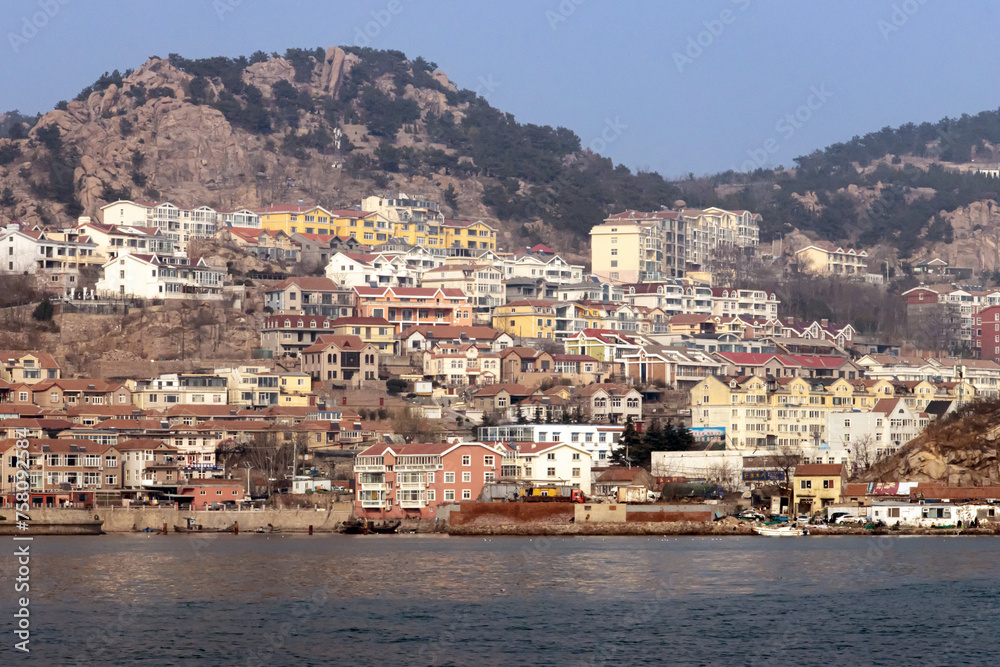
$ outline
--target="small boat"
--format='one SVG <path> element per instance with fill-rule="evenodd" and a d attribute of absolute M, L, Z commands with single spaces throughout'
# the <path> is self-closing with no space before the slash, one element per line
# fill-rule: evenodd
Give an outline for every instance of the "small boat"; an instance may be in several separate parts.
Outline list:
<path fill-rule="evenodd" d="M 264 534 L 277 533 L 281 532 L 280 528 L 275 528 L 271 523 L 266 526 L 259 527 L 252 532 L 259 534 Z"/>
<path fill-rule="evenodd" d="M 809 535 L 808 529 L 798 527 L 791 525 L 773 525 L 763 524 L 765 525 L 754 526 L 753 530 L 759 535 L 771 537 L 796 537 Z"/>
<path fill-rule="evenodd" d="M 185 518 L 186 526 L 174 525 L 174 531 L 178 533 L 233 533 L 235 529 L 235 524 L 230 526 L 227 528 L 206 528 L 200 524 L 196 524 L 194 518 Z"/>
<path fill-rule="evenodd" d="M 395 534 L 400 526 L 401 524 L 401 520 L 385 520 L 383 521 L 374 521 L 370 522 L 369 531 L 376 534 Z"/>
<path fill-rule="evenodd" d="M 355 518 L 343 522 L 343 534 L 395 534 L 401 524 L 401 520 L 370 520 Z"/>

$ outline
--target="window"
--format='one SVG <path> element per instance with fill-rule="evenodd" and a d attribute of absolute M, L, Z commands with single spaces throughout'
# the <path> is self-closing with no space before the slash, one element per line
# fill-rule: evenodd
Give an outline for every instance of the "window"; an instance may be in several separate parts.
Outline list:
<path fill-rule="evenodd" d="M 471 464 L 471 455 L 463 455 L 462 458 L 462 465 L 465 466 L 470 466 Z"/>
<path fill-rule="evenodd" d="M 470 483 L 471 481 L 471 472 L 463 472 L 462 475 L 462 479 L 463 483 Z"/>
<path fill-rule="evenodd" d="M 444 491 L 444 497 L 445 501 L 455 501 L 455 492 L 452 488 Z"/>
<path fill-rule="evenodd" d="M 455 472 L 445 472 L 444 477 L 444 484 L 455 484 Z"/>
<path fill-rule="evenodd" d="M 811 489 L 811 480 L 800 480 L 800 489 Z"/>
<path fill-rule="evenodd" d="M 547 476 L 552 477 L 556 476 L 556 468 L 554 467 L 550 467 L 548 468 L 547 469 Z"/>
<path fill-rule="evenodd" d="M 493 455 L 488 455 L 484 456 L 484 466 L 493 466 L 495 465 L 494 460 L 495 460 Z"/>
<path fill-rule="evenodd" d="M 435 490 L 431 489 L 426 491 L 426 498 L 428 502 L 434 502 L 436 498 L 435 497 Z"/>
<path fill-rule="evenodd" d="M 580 477 L 580 473 L 581 469 L 579 468 L 572 468 L 572 477 L 577 478 L 575 477 Z"/>
<path fill-rule="evenodd" d="M 465 500 L 471 500 L 471 490 L 469 489 L 463 489 L 462 492 L 462 499 Z"/>

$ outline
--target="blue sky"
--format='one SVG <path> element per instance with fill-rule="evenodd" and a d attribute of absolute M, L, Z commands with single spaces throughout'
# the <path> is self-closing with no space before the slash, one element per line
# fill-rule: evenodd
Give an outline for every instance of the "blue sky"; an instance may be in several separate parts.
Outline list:
<path fill-rule="evenodd" d="M 592 0 L 554 0 L 493 2 L 388 0 L 347 2 L 235 0 L 195 0 L 176 2 L 52 0 L 6 0 L 0 4 L 0 110 L 47 111 L 60 99 L 70 99 L 105 71 L 140 66 L 148 56 L 176 52 L 190 58 L 346 44 L 398 50 L 436 62 L 460 87 L 478 89 L 494 106 L 514 114 L 522 122 L 568 126 L 589 146 L 630 167 L 656 170 L 668 177 L 761 166 L 791 165 L 794 157 L 887 125 L 927 121 L 1000 107 L 998 60 L 992 32 L 1000 15 L 1000 2 L 923 0 L 815 2 L 765 2 L 758 0 L 709 0 L 694 2 L 615 2 Z"/>

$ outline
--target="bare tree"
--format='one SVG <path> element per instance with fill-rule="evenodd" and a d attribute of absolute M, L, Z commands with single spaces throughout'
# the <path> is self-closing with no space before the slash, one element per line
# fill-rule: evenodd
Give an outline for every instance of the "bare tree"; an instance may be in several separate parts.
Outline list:
<path fill-rule="evenodd" d="M 851 446 L 849 450 L 850 454 L 851 474 L 852 478 L 862 475 L 868 471 L 877 461 L 874 437 L 870 434 L 866 434 L 849 443 Z"/>
<path fill-rule="evenodd" d="M 726 493 L 738 490 L 741 481 L 739 473 L 733 464 L 726 460 L 709 468 L 706 473 L 706 477 L 707 481 L 721 486 Z"/>
<path fill-rule="evenodd" d="M 791 496 L 791 482 L 792 474 L 801 461 L 802 457 L 801 452 L 788 446 L 784 446 L 775 451 L 767 456 L 767 463 L 768 467 L 783 472 L 784 478 L 779 485 L 783 495 Z"/>
<path fill-rule="evenodd" d="M 416 442 L 432 440 L 438 438 L 439 430 L 430 420 L 427 420 L 419 406 L 409 406 L 397 412 L 393 420 L 395 433 L 404 437 L 407 442 Z"/>

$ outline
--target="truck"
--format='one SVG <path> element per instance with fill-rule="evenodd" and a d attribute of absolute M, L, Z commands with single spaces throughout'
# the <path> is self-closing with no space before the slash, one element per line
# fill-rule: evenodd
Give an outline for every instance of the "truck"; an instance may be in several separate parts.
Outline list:
<path fill-rule="evenodd" d="M 581 490 L 566 486 L 534 486 L 524 488 L 520 490 L 519 499 L 525 502 L 561 502 L 582 503 L 586 502 L 586 498 Z"/>

